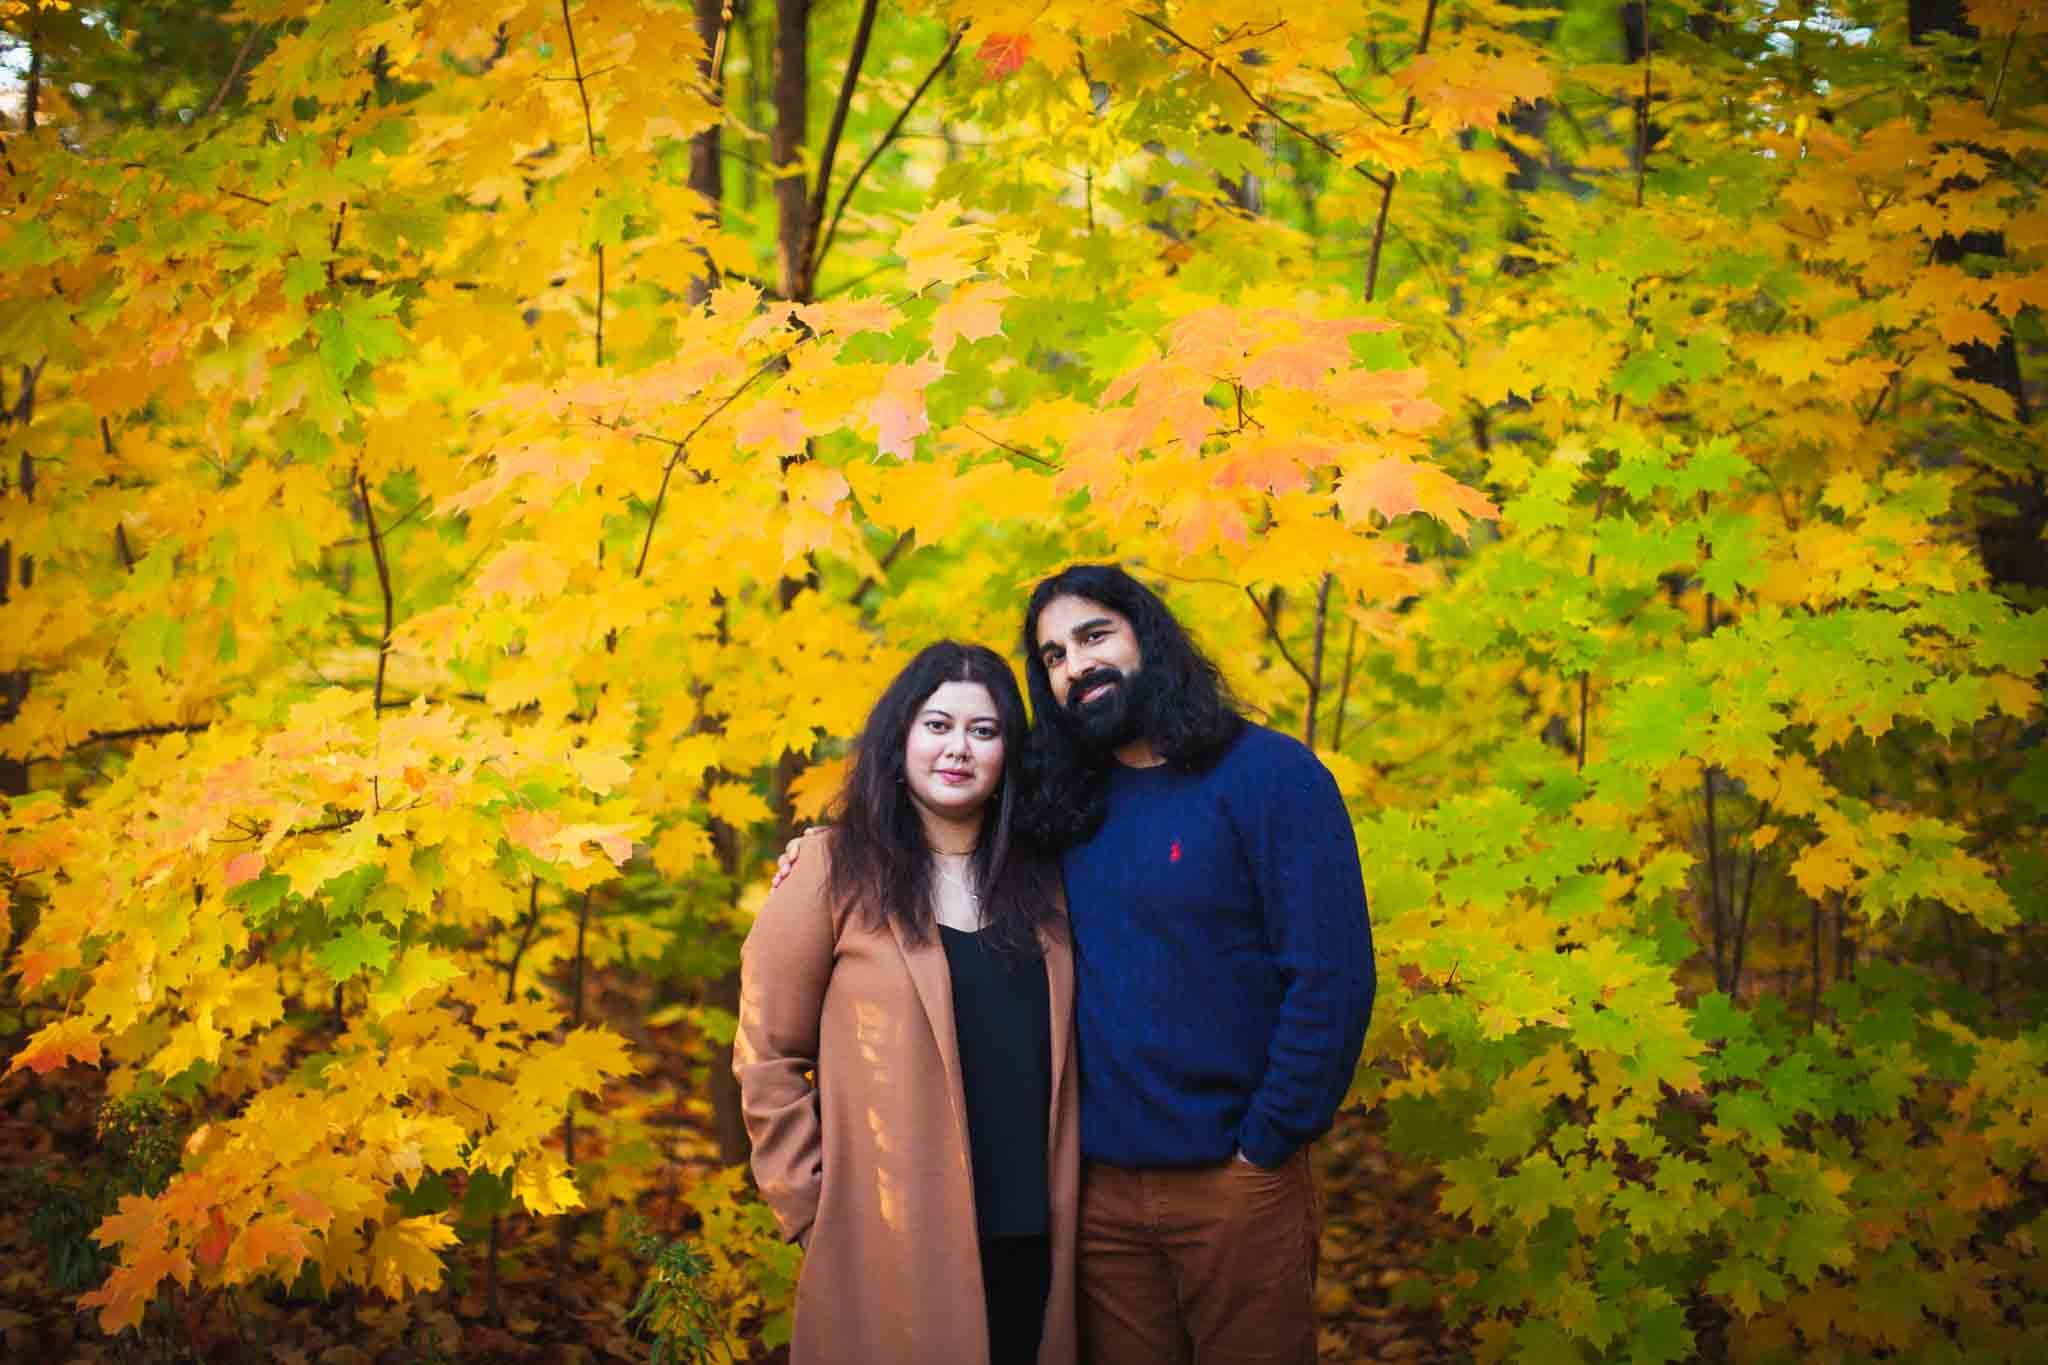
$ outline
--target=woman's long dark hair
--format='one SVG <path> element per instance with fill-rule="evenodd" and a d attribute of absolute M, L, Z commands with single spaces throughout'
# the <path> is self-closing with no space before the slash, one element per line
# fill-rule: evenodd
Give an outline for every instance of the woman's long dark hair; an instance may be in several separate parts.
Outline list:
<path fill-rule="evenodd" d="M 1024 622 L 1026 673 L 1034 718 L 1024 771 L 1031 798 L 1024 817 L 1028 834 L 1043 847 L 1058 851 L 1093 836 L 1106 815 L 1106 785 L 1113 754 L 1080 739 L 1054 699 L 1036 635 L 1040 614 L 1055 598 L 1072 595 L 1112 609 L 1131 622 L 1140 651 L 1140 671 L 1129 690 L 1136 729 L 1167 762 L 1184 771 L 1201 771 L 1216 763 L 1246 723 L 1217 666 L 1203 654 L 1157 593 L 1114 564 L 1079 564 L 1042 580 L 1032 592 Z"/>
<path fill-rule="evenodd" d="M 933 693 L 950 681 L 984 686 L 993 698 L 1005 750 L 1004 772 L 984 808 L 980 835 L 971 862 L 986 928 L 996 946 L 1026 955 L 1039 954 L 1039 928 L 1054 922 L 1059 886 L 1056 866 L 1021 839 L 1019 761 L 1028 731 L 1024 702 L 1009 664 L 984 646 L 942 640 L 923 649 L 885 689 L 867 718 L 857 742 L 852 769 L 835 805 L 829 895 L 880 929 L 893 917 L 914 942 L 928 938 L 934 919 L 934 863 L 906 778 L 906 744 L 911 726 Z"/>

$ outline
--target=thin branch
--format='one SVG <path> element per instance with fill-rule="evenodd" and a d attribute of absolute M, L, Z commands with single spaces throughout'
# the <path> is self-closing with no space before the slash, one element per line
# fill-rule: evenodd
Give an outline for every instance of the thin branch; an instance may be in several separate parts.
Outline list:
<path fill-rule="evenodd" d="M 594 159 L 597 153 L 591 108 L 569 7 L 569 0 L 561 0 L 561 13 L 567 35 L 572 61 L 572 68 L 581 104 L 586 133 L 587 149 Z"/>
<path fill-rule="evenodd" d="M 269 24 L 265 23 L 251 29 L 238 50 L 227 75 L 201 115 L 202 119 L 212 117 L 221 107 L 230 90 L 241 75 L 257 41 L 269 29 Z"/>
<path fill-rule="evenodd" d="M 805 215 L 805 276 L 807 282 L 814 282 L 822 254 L 818 229 L 823 220 L 830 191 L 831 173 L 865 56 L 880 0 L 863 0 L 840 88 L 820 154 L 810 202 Z"/>
<path fill-rule="evenodd" d="M 1312 660 L 1312 673 L 1305 726 L 1304 742 L 1309 749 L 1314 749 L 1317 727 L 1317 710 L 1320 703 L 1324 668 L 1325 637 L 1329 598 L 1334 575 L 1325 572 L 1318 592 Z"/>
<path fill-rule="evenodd" d="M 879 574 L 864 577 L 847 599 L 849 604 L 857 606 L 868 591 L 877 584 L 880 575 L 885 575 L 899 557 L 914 541 L 914 532 L 907 530 L 900 533 L 890 548 L 878 561 Z"/>
<path fill-rule="evenodd" d="M 814 283 L 819 268 L 836 235 L 837 230 L 855 190 L 867 172 L 899 135 L 906 120 L 928 88 L 949 65 L 959 46 L 965 29 L 955 31 L 945 51 L 919 84 L 884 134 L 856 169 L 842 192 L 829 224 L 811 257 L 810 270 Z M 821 198 L 827 183 L 821 168 L 819 190 Z"/>
<path fill-rule="evenodd" d="M 1270 609 L 1249 586 L 1244 586 L 1243 591 L 1265 623 L 1269 636 L 1283 659 L 1300 678 L 1313 689 L 1314 684 L 1310 675 L 1291 654 L 1279 632 L 1277 607 Z"/>
<path fill-rule="evenodd" d="M 585 74 L 581 68 L 579 52 L 568 0 L 561 0 L 561 12 L 572 60 L 572 69 L 581 105 L 586 134 L 587 150 L 594 161 L 597 156 L 594 125 Z M 594 247 L 597 275 L 597 288 L 595 310 L 595 364 L 601 368 L 604 363 L 604 317 L 606 286 L 605 247 L 600 243 Z"/>
<path fill-rule="evenodd" d="M 1375 298 L 1390 209 L 1396 181 L 1390 173 L 1381 184 L 1382 195 L 1373 233 L 1364 294 L 1365 301 L 1372 302 Z M 1427 0 L 1423 23 L 1415 55 L 1419 57 L 1428 51 L 1437 9 L 1437 0 Z M 1399 127 L 1406 128 L 1414 115 L 1416 99 L 1412 91 L 1405 101 Z"/>
<path fill-rule="evenodd" d="M 538 877 L 533 875 L 530 879 L 529 898 L 529 907 L 522 926 L 520 938 L 508 963 L 505 1003 L 512 1004 L 516 998 L 516 977 L 522 959 L 530 943 L 540 916 L 538 906 Z"/>
<path fill-rule="evenodd" d="M 674 443 L 674 453 L 665 464 L 661 481 L 632 576 L 638 578 L 643 573 L 653 534 L 664 504 L 666 491 L 675 468 L 681 463 L 691 440 L 766 374 L 785 361 L 792 350 L 804 343 L 800 340 L 793 346 L 770 357 L 704 415 L 688 433 Z"/>
<path fill-rule="evenodd" d="M 367 478 L 359 470 L 356 476 L 382 596 L 384 625 L 379 647 L 377 667 L 373 691 L 373 713 L 383 710 L 383 696 L 387 665 L 394 627 L 394 598 L 390 573 L 381 535 L 375 519 Z"/>
<path fill-rule="evenodd" d="M 396 520 L 381 528 L 383 536 L 388 540 L 390 534 L 412 520 L 433 501 L 433 495 L 427 495 L 422 497 L 410 508 Z M 365 542 L 368 537 L 348 537 L 332 543 L 335 548 L 351 547 Z"/>
<path fill-rule="evenodd" d="M 172 723 L 141 726 L 118 730 L 89 732 L 84 738 L 68 746 L 64 752 L 68 754 L 93 745 L 158 737 L 174 734 L 186 734 L 202 732 L 210 728 L 211 721 L 188 723 Z"/>
<path fill-rule="evenodd" d="M 1358 620 L 1353 616 L 1348 631 L 1332 740 L 1332 748 L 1341 752 L 1343 740 L 1345 716 L 1352 679 L 1354 651 L 1358 629 Z"/>
<path fill-rule="evenodd" d="M 1994 117 L 2002 93 L 2018 33 L 2017 22 L 2008 36 L 1993 89 L 1987 101 L 1986 118 Z"/>
<path fill-rule="evenodd" d="M 1038 464 L 1047 469 L 1058 470 L 1058 465 L 1029 450 L 991 436 L 967 423 L 961 422 L 962 428 L 988 442 L 992 445 L 1005 451 Z"/>
<path fill-rule="evenodd" d="M 1235 71 L 1219 57 L 1193 43 L 1159 20 L 1135 11 L 1126 12 L 1158 31 L 1187 50 L 1205 59 L 1213 70 L 1219 71 L 1238 87 L 1253 106 L 1300 137 L 1321 149 L 1337 162 L 1384 190 L 1390 190 L 1394 177 L 1375 175 L 1361 166 L 1349 164 L 1339 149 L 1324 138 L 1296 124 L 1255 93 Z M 1435 0 L 1430 0 L 1430 15 L 1434 14 Z M 1413 100 L 1411 96 L 1409 103 L 1411 113 Z M 1403 125 L 1408 121 L 1404 114 Z"/>

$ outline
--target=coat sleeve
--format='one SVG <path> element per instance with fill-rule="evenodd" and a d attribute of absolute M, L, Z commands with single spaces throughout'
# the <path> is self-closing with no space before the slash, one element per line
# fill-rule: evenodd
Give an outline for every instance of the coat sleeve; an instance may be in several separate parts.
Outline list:
<path fill-rule="evenodd" d="M 733 1058 L 756 1182 L 787 1240 L 805 1242 L 817 1212 L 822 1175 L 822 1127 L 816 1080 L 822 1009 L 834 962 L 835 926 L 825 892 L 829 865 L 825 837 L 807 838 L 793 873 L 763 904 L 742 948 L 740 1000 Z"/>

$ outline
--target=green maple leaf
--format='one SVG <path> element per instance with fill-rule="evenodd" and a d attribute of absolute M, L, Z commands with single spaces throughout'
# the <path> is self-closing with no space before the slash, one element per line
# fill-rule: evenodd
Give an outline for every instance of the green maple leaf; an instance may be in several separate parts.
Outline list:
<path fill-rule="evenodd" d="M 326 287 L 326 274 L 321 265 L 302 256 L 295 256 L 286 262 L 283 274 L 283 291 L 286 297 L 295 302 L 321 291 Z"/>
<path fill-rule="evenodd" d="M 1678 366 L 1661 346 L 1649 345 L 1634 352 L 1611 376 L 1609 390 L 1632 402 L 1646 403 L 1653 399 L 1663 388 L 1682 377 Z"/>
<path fill-rule="evenodd" d="M 1851 1256 L 1848 1242 L 1847 1219 L 1837 1216 L 1808 1212 L 1795 1215 L 1783 1223 L 1783 1233 L 1777 1251 L 1788 1273 L 1801 1285 L 1811 1285 L 1824 1266 L 1839 1266 L 1848 1262 Z"/>
<path fill-rule="evenodd" d="M 398 307 L 397 298 L 387 291 L 365 296 L 346 294 L 334 306 L 315 313 L 311 325 L 318 339 L 317 352 L 324 370 L 337 385 L 345 385 L 358 368 L 400 355 L 406 348 L 400 328 L 391 320 Z"/>
<path fill-rule="evenodd" d="M 1757 543 L 1755 518 L 1740 515 L 1717 517 L 1710 522 L 1705 538 L 1710 554 L 1700 565 L 1699 577 L 1706 590 L 1722 597 L 1733 597 L 1743 587 L 1760 583 L 1764 576 L 1764 567 Z"/>
<path fill-rule="evenodd" d="M 1720 1126 L 1746 1132 L 1764 1142 L 1776 1142 L 1782 1130 L 1772 1107 L 1759 1092 L 1746 1088 L 1724 1092 L 1715 1098 L 1715 1119 Z"/>
<path fill-rule="evenodd" d="M 242 907 L 252 925 L 259 926 L 271 917 L 283 903 L 291 885 L 289 877 L 267 871 L 255 879 L 236 887 L 227 893 L 228 902 Z"/>
<path fill-rule="evenodd" d="M 1669 1362 L 1690 1359 L 1694 1356 L 1695 1337 L 1687 1325 L 1683 1307 L 1661 1291 L 1645 1292 L 1644 1298 L 1650 1301 L 1650 1307 L 1635 1315 L 1628 1344 L 1630 1365 L 1665 1365 Z"/>
<path fill-rule="evenodd" d="M 1676 491 L 1687 497 L 1722 491 L 1731 483 L 1745 478 L 1754 472 L 1754 466 L 1737 452 L 1733 439 L 1724 437 L 1713 440 L 1702 446 L 1678 472 L 1676 478 Z"/>
<path fill-rule="evenodd" d="M 1753 1030 L 1747 1012 L 1737 1007 L 1731 998 L 1724 993 L 1716 991 L 1700 997 L 1695 1005 L 1692 1018 L 1693 1033 L 1704 1041 L 1719 1041 L 1753 1036 Z"/>
<path fill-rule="evenodd" d="M 367 924 L 357 924 L 342 932 L 315 951 L 315 959 L 323 971 L 337 983 L 346 981 L 365 971 L 381 973 L 388 969 L 393 955 L 393 942 L 380 928 Z"/>

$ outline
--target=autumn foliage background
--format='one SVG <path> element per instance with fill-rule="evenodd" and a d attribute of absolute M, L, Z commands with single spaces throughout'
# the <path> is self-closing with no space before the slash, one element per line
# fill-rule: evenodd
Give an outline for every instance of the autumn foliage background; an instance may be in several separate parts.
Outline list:
<path fill-rule="evenodd" d="M 2018 1360 L 2048 1322 L 2048 1036 L 2042 1032 L 2048 488 L 2035 424 L 2048 278 L 2048 16 L 2023 0 L 1092 4 L 1092 0 L 28 3 L 9 0 L 0 255 L 6 974 L 0 997 L 9 1132 L 39 1130 L 81 1088 L 110 1102 L 64 1163 L 13 1172 L 51 1276 L 128 1352 L 317 1305 L 348 1314 L 462 1285 L 502 1321 L 501 1265 L 593 1268 L 645 1331 L 718 1359 L 783 1337 L 795 1260 L 748 1198 L 726 1060 L 737 946 L 784 832 L 821 812 L 864 706 L 911 650 L 940 634 L 1014 646 L 1025 586 L 1070 559 L 1118 557 L 1164 589 L 1262 715 L 1316 745 L 1354 811 L 1377 935 L 1382 994 L 1353 1098 L 1401 1160 L 1430 1174 L 1444 1235 L 1400 1290 L 1485 1360 Z"/>

